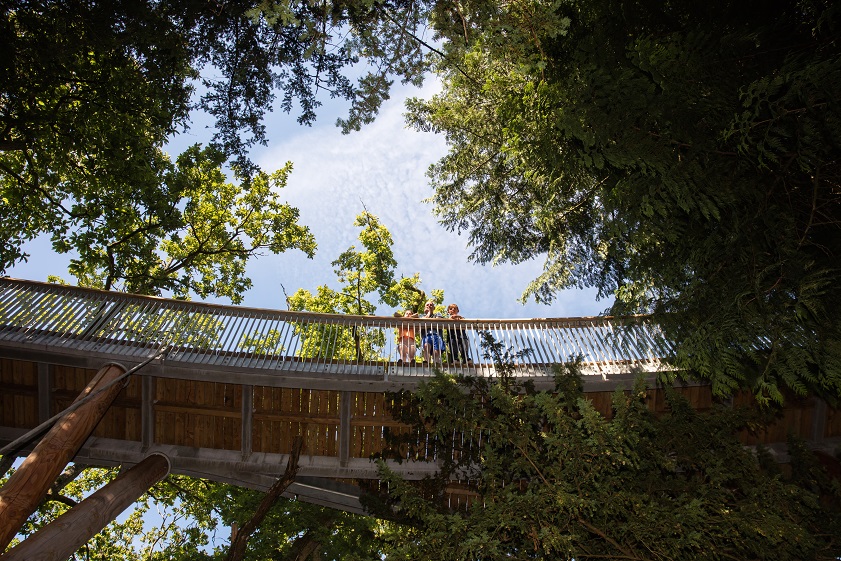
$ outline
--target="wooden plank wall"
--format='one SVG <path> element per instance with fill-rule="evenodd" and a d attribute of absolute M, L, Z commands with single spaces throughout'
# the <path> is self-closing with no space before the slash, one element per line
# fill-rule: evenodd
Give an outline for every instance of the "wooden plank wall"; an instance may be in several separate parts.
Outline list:
<path fill-rule="evenodd" d="M 254 452 L 290 453 L 294 437 L 300 435 L 304 437 L 303 454 L 319 456 L 338 456 L 338 445 L 340 418 L 339 410 L 341 393 L 337 391 L 278 388 L 255 386 L 253 397 L 254 410 L 252 436 Z"/>
<path fill-rule="evenodd" d="M 94 436 L 111 438 L 130 441 L 141 441 L 141 385 L 139 377 L 128 377 L 128 384 L 118 395 L 93 433 Z M 96 374 L 96 370 L 69 367 L 56 365 L 51 367 L 50 384 L 51 393 L 50 410 L 51 416 L 61 412 L 70 405 L 80 394 Z"/>
<path fill-rule="evenodd" d="M 257 452 L 288 453 L 295 435 L 303 435 L 305 440 L 304 454 L 338 458 L 340 451 L 342 391 L 294 389 L 160 378 L 153 380 L 154 443 L 241 451 L 243 391 L 253 391 L 252 451 Z M 348 457 L 367 458 L 383 449 L 385 432 L 406 433 L 411 430 L 391 418 L 386 394 L 371 392 L 346 392 L 350 403 Z M 33 362 L 0 359 L 0 421 L 4 427 L 31 428 L 38 425 L 39 365 Z M 741 434 L 744 444 L 785 442 L 789 430 L 807 439 L 814 435 L 816 418 L 824 414 L 823 438 L 841 437 L 841 412 L 825 407 L 818 409 L 815 400 L 790 397 L 778 420 L 759 434 Z M 142 376 L 132 377 L 94 433 L 98 436 L 131 441 L 141 441 L 141 414 Z M 74 400 L 95 374 L 95 370 L 53 365 L 40 365 L 49 371 L 49 414 L 54 414 L 62 410 Z M 708 386 L 692 386 L 676 390 L 688 398 L 696 409 L 707 410 L 713 406 L 714 399 Z M 587 393 L 588 398 L 602 414 L 611 415 L 612 391 Z M 668 408 L 662 391 L 648 390 L 648 405 L 653 412 L 664 413 Z M 750 394 L 739 394 L 732 399 L 733 406 L 751 406 L 753 402 Z M 427 458 L 435 457 L 434 443 L 422 443 L 417 455 Z"/>
<path fill-rule="evenodd" d="M 155 378 L 153 395 L 155 402 L 153 406 L 155 431 L 154 442 L 158 444 L 170 444 L 194 447 L 230 450 L 239 450 L 241 446 L 241 416 L 242 386 L 238 384 L 228 384 L 205 381 L 181 380 L 165 378 Z"/>
<path fill-rule="evenodd" d="M 0 359 L 0 422 L 2 426 L 14 428 L 32 428 L 38 425 L 38 400 L 37 363 L 18 361 L 7 359 Z"/>

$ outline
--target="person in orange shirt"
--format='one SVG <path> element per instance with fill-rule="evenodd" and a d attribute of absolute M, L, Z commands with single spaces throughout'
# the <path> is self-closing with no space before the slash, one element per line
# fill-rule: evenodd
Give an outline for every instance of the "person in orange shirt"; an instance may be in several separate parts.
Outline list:
<path fill-rule="evenodd" d="M 416 343 L 414 326 L 409 323 L 402 323 L 398 329 L 398 351 L 400 355 L 400 362 L 409 364 L 413 363 L 416 353 Z M 406 310 L 403 316 L 405 318 L 417 318 L 418 314 L 414 313 L 410 310 Z"/>

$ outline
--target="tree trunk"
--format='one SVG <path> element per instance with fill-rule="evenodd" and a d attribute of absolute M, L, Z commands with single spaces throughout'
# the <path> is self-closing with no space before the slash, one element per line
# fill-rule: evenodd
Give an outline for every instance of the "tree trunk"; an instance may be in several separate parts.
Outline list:
<path fill-rule="evenodd" d="M 16 546 L 0 557 L 4 561 L 62 561 L 67 559 L 156 483 L 169 473 L 169 460 L 161 454 L 152 454 L 136 465 L 120 474 L 112 481 Z"/>
<path fill-rule="evenodd" d="M 100 421 L 125 384 L 114 384 L 56 422 L 0 490 L 0 552 L 6 548 L 29 516 L 43 499 L 69 461 L 73 458 Z M 98 390 L 125 373 L 125 369 L 115 364 L 109 364 L 101 369 L 80 395 L 77 401 Z"/>

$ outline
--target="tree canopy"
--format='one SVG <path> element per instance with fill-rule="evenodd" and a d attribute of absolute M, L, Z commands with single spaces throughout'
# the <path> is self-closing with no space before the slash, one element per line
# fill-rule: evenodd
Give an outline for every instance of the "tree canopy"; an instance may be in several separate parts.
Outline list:
<path fill-rule="evenodd" d="M 372 119 L 388 92 L 392 75 L 415 81 L 420 80 L 421 46 L 400 34 L 423 21 L 414 3 L 389 5 L 355 2 L 318 6 L 307 2 L 278 5 L 268 2 L 208 3 L 196 0 L 121 2 L 61 2 L 46 0 L 29 2 L 0 1 L 3 19 L 0 33 L 0 187 L 0 272 L 26 258 L 24 244 L 42 234 L 51 235 L 54 251 L 78 253 L 70 271 L 81 284 L 155 294 L 161 290 L 233 297 L 234 302 L 249 283 L 241 267 L 246 258 L 263 250 L 277 252 L 296 247 L 311 255 L 315 246 L 309 233 L 297 224 L 296 210 L 280 203 L 272 191 L 283 184 L 288 168 L 279 175 L 262 173 L 248 158 L 249 148 L 266 142 L 265 113 L 275 108 L 298 112 L 301 124 L 312 124 L 323 96 L 340 97 L 351 104 L 342 126 L 349 131 Z M 202 111 L 215 120 L 208 149 L 191 148 L 173 163 L 163 148 Z M 227 165 L 235 172 L 240 186 L 225 184 L 218 170 Z M 362 56 L 369 64 L 367 73 L 354 68 Z M 402 14 L 399 22 L 389 14 L 399 8 Z M 348 77 L 360 73 L 357 83 Z"/>
<path fill-rule="evenodd" d="M 841 255 L 841 51 L 838 3 L 825 0 L 798 2 L 614 2 L 610 0 L 437 3 L 431 17 L 445 55 L 434 67 L 443 80 L 443 91 L 430 100 L 410 103 L 410 124 L 446 135 L 450 152 L 430 169 L 437 214 L 452 229 L 469 233 L 473 259 L 484 263 L 545 258 L 544 272 L 529 285 L 525 295 L 548 303 L 561 288 L 595 286 L 602 297 L 614 297 L 613 314 L 653 312 L 669 338 L 678 344 L 677 363 L 711 380 L 717 393 L 726 394 L 743 385 L 752 388 L 760 399 L 782 400 L 781 387 L 837 399 L 841 394 L 841 300 L 838 295 Z"/>

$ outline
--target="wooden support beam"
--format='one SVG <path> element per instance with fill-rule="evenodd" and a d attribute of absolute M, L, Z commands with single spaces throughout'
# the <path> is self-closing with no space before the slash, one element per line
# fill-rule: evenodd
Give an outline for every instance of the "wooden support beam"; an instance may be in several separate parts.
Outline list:
<path fill-rule="evenodd" d="M 241 409 L 241 449 L 243 462 L 251 456 L 253 449 L 253 420 L 254 416 L 253 397 L 254 393 L 252 385 L 242 384 Z"/>
<path fill-rule="evenodd" d="M 90 399 L 74 410 L 66 414 L 56 422 L 0 490 L 0 552 L 6 548 L 29 516 L 45 496 L 50 487 L 66 465 L 75 455 L 100 421 L 114 399 L 126 383 L 114 383 L 103 391 L 98 392 L 125 373 L 125 368 L 115 364 L 109 364 L 102 368 L 77 398 L 76 403 L 91 394 Z"/>
<path fill-rule="evenodd" d="M 349 462 L 350 452 L 352 400 L 353 392 L 347 391 L 342 391 L 340 399 L 340 412 L 339 435 L 339 461 L 340 467 L 346 467 Z"/>
<path fill-rule="evenodd" d="M 826 401 L 816 397 L 814 400 L 814 404 L 812 424 L 810 438 L 812 443 L 822 443 L 825 439 L 827 418 L 828 416 L 828 407 Z"/>
<path fill-rule="evenodd" d="M 50 364 L 39 362 L 37 366 L 38 408 L 38 422 L 42 423 L 51 417 L 50 401 L 51 395 L 51 381 L 50 376 L 52 368 Z"/>
<path fill-rule="evenodd" d="M 69 558 L 81 547 L 149 489 L 169 473 L 170 463 L 166 456 L 159 454 L 152 454 L 133 467 L 120 473 L 115 479 L 38 531 L 0 557 L 0 561 L 27 561 L 36 559 L 40 561 L 62 561 Z"/>
<path fill-rule="evenodd" d="M 154 444 L 155 418 L 154 398 L 155 394 L 155 377 L 146 375 L 141 377 L 141 437 L 142 449 L 144 453 Z"/>

